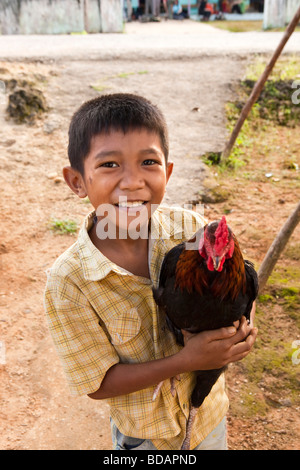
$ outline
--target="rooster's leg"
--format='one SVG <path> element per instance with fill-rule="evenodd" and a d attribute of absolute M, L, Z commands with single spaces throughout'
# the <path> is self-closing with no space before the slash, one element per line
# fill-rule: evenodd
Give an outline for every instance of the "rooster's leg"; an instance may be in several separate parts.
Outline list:
<path fill-rule="evenodd" d="M 190 450 L 190 442 L 192 430 L 192 428 L 198 409 L 198 407 L 194 407 L 192 406 L 190 410 L 189 416 L 186 427 L 186 435 L 182 445 L 181 450 Z"/>
<path fill-rule="evenodd" d="M 156 399 L 162 386 L 164 382 L 165 381 L 161 381 L 156 387 L 154 390 L 152 398 L 153 402 Z"/>
<path fill-rule="evenodd" d="M 170 378 L 171 387 L 170 388 L 171 393 L 173 397 L 175 396 L 176 392 L 175 383 L 175 379 L 179 381 L 181 380 L 180 375 L 178 375 L 175 377 Z M 161 381 L 156 387 L 153 394 L 152 400 L 154 401 L 157 397 L 162 386 L 164 382 L 165 381 Z"/>
<path fill-rule="evenodd" d="M 176 391 L 175 382 L 175 378 L 178 381 L 182 380 L 181 379 L 180 375 L 177 375 L 177 376 L 170 378 L 171 386 L 171 393 L 173 397 L 175 397 Z"/>

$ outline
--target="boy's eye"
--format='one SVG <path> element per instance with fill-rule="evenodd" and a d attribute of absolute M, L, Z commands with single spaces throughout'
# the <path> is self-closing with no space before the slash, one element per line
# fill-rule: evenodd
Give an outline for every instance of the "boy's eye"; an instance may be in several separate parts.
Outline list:
<path fill-rule="evenodd" d="M 158 162 L 154 161 L 156 160 L 151 159 L 147 159 L 143 161 L 143 165 L 153 165 Z"/>
<path fill-rule="evenodd" d="M 106 162 L 100 165 L 101 167 L 112 168 L 117 167 L 117 164 L 114 162 Z"/>

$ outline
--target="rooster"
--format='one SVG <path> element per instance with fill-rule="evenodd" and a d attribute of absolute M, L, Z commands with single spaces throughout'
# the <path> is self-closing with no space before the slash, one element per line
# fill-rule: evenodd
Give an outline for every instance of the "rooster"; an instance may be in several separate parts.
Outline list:
<path fill-rule="evenodd" d="M 257 274 L 252 263 L 243 259 L 237 239 L 227 224 L 224 215 L 220 221 L 213 221 L 197 232 L 191 240 L 181 243 L 170 250 L 164 258 L 161 269 L 158 287 L 153 289 L 154 298 L 157 304 L 165 312 L 167 325 L 174 334 L 178 343 L 184 345 L 182 330 L 194 333 L 231 326 L 243 316 L 250 322 L 250 313 L 258 292 L 258 279 Z M 190 440 L 193 422 L 199 408 L 226 367 L 220 369 L 196 371 L 196 383 L 191 396 L 191 406 L 186 428 L 186 435 L 181 450 L 188 450 L 190 446 Z M 171 382 L 174 390 L 174 378 Z"/>

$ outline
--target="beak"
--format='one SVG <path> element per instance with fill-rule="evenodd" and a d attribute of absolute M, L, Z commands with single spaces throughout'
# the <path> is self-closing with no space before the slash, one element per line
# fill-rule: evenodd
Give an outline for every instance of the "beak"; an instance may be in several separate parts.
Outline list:
<path fill-rule="evenodd" d="M 215 270 L 218 270 L 221 259 L 220 257 L 216 256 L 214 260 L 214 266 Z"/>

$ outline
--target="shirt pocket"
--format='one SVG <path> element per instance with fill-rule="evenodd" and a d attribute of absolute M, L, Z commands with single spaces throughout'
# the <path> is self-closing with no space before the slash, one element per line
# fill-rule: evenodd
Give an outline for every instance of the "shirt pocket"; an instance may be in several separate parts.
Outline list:
<path fill-rule="evenodd" d="M 120 346 L 125 345 L 138 335 L 141 325 L 141 320 L 137 310 L 132 307 L 126 315 L 122 315 L 109 321 L 107 328 L 109 332 L 111 339 L 111 343 L 115 346 Z"/>

